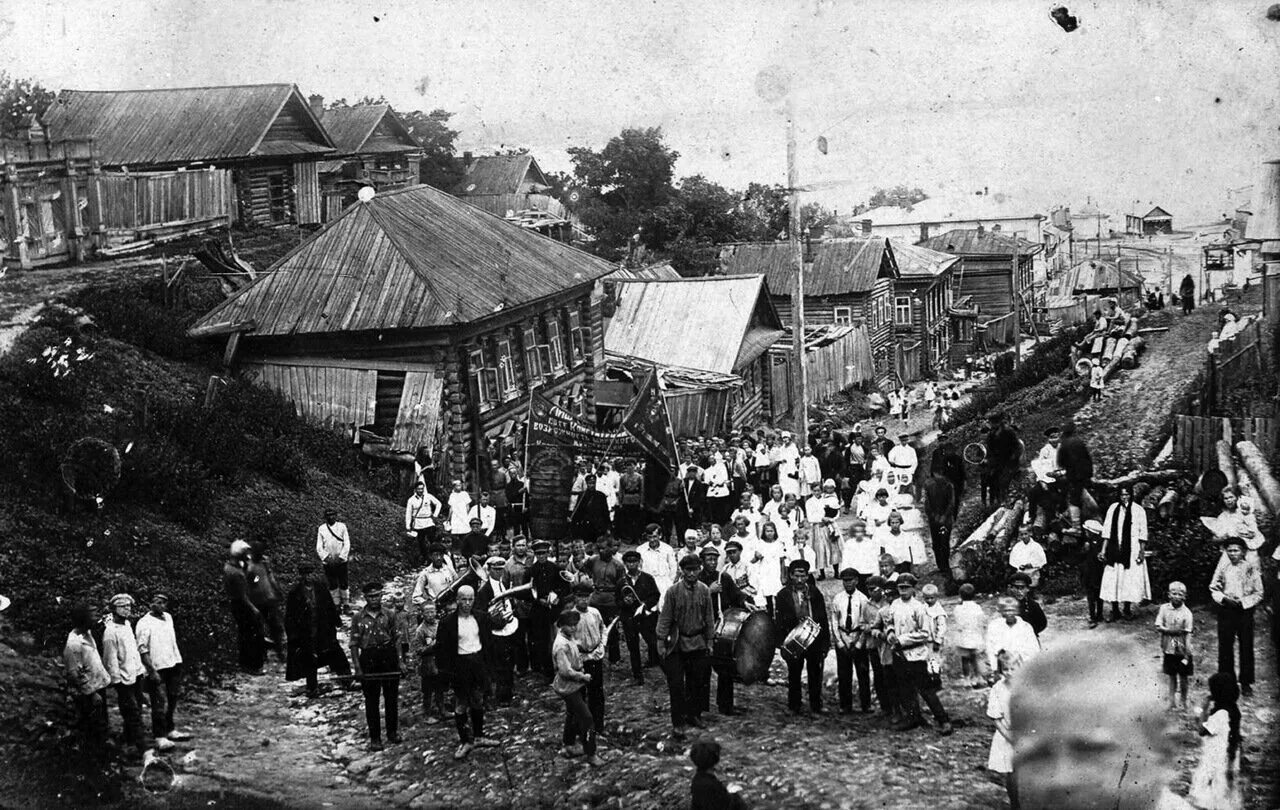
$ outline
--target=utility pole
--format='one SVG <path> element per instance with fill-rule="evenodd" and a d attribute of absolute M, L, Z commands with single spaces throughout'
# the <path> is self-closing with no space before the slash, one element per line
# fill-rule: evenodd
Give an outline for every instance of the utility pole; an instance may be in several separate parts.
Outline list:
<path fill-rule="evenodd" d="M 793 399 L 794 427 L 798 446 L 807 446 L 809 441 L 807 411 L 805 351 L 804 257 L 801 242 L 801 216 L 798 185 L 797 148 L 794 101 L 789 95 L 787 104 L 788 126 L 787 153 L 787 181 L 789 201 L 789 218 L 788 237 L 792 263 L 795 271 L 795 285 L 792 297 L 792 324 L 794 347 Z"/>

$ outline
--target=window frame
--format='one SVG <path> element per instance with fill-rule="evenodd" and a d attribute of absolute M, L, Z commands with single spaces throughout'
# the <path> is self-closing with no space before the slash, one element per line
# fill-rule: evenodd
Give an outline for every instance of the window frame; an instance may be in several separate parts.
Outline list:
<path fill-rule="evenodd" d="M 840 326 L 853 324 L 853 306 L 834 306 L 832 312 L 833 324 Z"/>
<path fill-rule="evenodd" d="M 893 318 L 895 326 L 912 326 L 914 321 L 912 295 L 897 295 L 895 294 L 893 298 Z M 903 313 L 905 309 L 905 319 L 900 317 Z"/>
<path fill-rule="evenodd" d="M 567 369 L 559 319 L 556 315 L 553 314 L 547 317 L 545 325 L 550 368 L 556 373 L 564 373 Z"/>
<path fill-rule="evenodd" d="M 568 323 L 570 342 L 570 354 L 569 359 L 573 368 L 585 363 L 586 358 L 586 344 L 582 330 L 582 318 L 580 309 L 575 306 L 568 309 Z"/>
<path fill-rule="evenodd" d="M 515 373 L 512 342 L 510 338 L 505 337 L 497 340 L 497 364 L 496 368 L 499 392 L 504 400 L 510 400 L 519 394 L 518 381 Z"/>

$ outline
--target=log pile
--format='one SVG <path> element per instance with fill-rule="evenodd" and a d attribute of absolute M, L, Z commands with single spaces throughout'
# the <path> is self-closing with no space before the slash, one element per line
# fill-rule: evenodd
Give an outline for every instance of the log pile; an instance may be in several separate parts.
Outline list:
<path fill-rule="evenodd" d="M 1252 482 L 1263 504 L 1272 515 L 1280 515 L 1280 485 L 1261 451 L 1253 441 L 1241 441 L 1235 448 L 1240 458 L 1242 465 Z"/>

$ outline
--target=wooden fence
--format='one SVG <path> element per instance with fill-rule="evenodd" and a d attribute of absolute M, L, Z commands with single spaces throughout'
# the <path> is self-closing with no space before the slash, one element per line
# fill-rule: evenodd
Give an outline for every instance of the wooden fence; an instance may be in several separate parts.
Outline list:
<path fill-rule="evenodd" d="M 108 245 L 161 235 L 174 235 L 196 232 L 230 224 L 234 213 L 234 194 L 230 171 L 223 169 L 125 174 L 105 173 L 98 177 L 101 204 L 100 222 L 94 224 L 103 234 Z"/>
<path fill-rule="evenodd" d="M 807 346 L 805 355 L 807 394 L 811 402 L 822 402 L 849 388 L 875 378 L 870 344 L 864 329 L 853 328 L 828 342 L 812 342 Z"/>
<path fill-rule="evenodd" d="M 1212 408 L 1222 407 L 1228 395 L 1236 388 L 1250 380 L 1257 379 L 1263 372 L 1263 338 L 1260 318 L 1252 317 L 1245 320 L 1238 331 L 1227 338 L 1210 343 L 1207 357 L 1205 403 Z"/>
<path fill-rule="evenodd" d="M 1191 468 L 1198 475 L 1208 469 L 1218 467 L 1216 443 L 1221 439 L 1228 438 L 1232 441 L 1253 441 L 1267 458 L 1271 458 L 1277 445 L 1279 421 L 1273 418 L 1249 417 L 1212 417 L 1177 414 L 1174 421 L 1173 452 L 1174 458 Z"/>

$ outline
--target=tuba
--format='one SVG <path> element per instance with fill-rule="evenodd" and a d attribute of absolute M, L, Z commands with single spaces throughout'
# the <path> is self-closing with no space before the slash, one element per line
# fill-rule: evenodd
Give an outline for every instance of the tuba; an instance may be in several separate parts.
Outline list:
<path fill-rule="evenodd" d="M 469 569 L 458 574 L 455 578 L 436 598 L 437 611 L 443 613 L 453 603 L 457 591 L 463 586 L 477 587 L 487 579 L 487 575 L 483 567 L 482 557 L 476 556 L 468 559 Z"/>
<path fill-rule="evenodd" d="M 495 594 L 488 607 L 488 612 L 496 627 L 504 627 L 515 618 L 514 610 L 508 598 L 523 592 L 532 591 L 533 587 L 532 583 L 527 583 Z"/>

